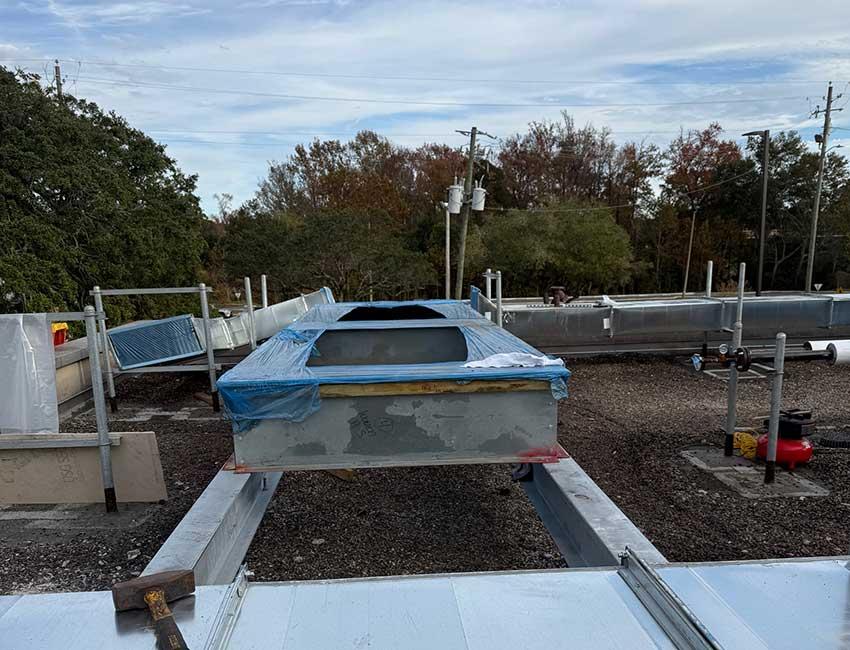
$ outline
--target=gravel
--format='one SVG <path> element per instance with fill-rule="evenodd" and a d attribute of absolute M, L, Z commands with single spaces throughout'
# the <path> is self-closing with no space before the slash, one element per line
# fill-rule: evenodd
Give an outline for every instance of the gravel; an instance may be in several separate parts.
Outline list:
<path fill-rule="evenodd" d="M 40 529 L 38 522 L 0 521 L 0 593 L 20 593 L 109 589 L 115 582 L 129 579 L 139 574 L 222 465 L 231 452 L 230 427 L 226 421 L 179 421 L 163 418 L 156 418 L 146 422 L 110 422 L 111 431 L 155 431 L 169 499 L 161 504 L 120 506 L 122 521 L 141 520 L 136 525 L 81 528 L 71 527 L 67 530 Z M 159 377 L 140 377 L 121 382 L 116 388 L 120 411 L 115 417 L 124 417 L 134 409 L 156 406 L 165 409 L 195 407 L 210 418 L 214 415 L 210 407 L 192 397 L 195 392 L 203 392 L 205 382 L 201 378 L 164 375 Z M 62 423 L 61 430 L 71 432 L 96 431 L 92 410 Z M 51 510 L 51 506 L 14 507 L 14 510 Z M 85 510 L 95 513 L 102 512 L 102 505 L 96 504 Z M 85 514 L 99 525 L 102 520 Z"/>
<path fill-rule="evenodd" d="M 567 363 L 574 373 L 570 381 L 571 398 L 561 404 L 560 442 L 597 483 L 671 561 L 707 561 L 847 554 L 850 543 L 850 453 L 817 448 L 811 464 L 797 470 L 798 474 L 830 489 L 828 497 L 810 498 L 747 499 L 681 458 L 680 450 L 703 443 L 722 447 L 726 408 L 726 383 L 695 372 L 681 360 L 632 358 L 627 361 L 586 360 Z M 791 361 L 786 363 L 783 408 L 812 408 L 819 431 L 850 430 L 850 412 L 847 407 L 850 368 Z M 739 381 L 738 426 L 758 426 L 769 409 L 769 382 L 765 380 Z"/>
<path fill-rule="evenodd" d="M 746 499 L 691 465 L 678 452 L 696 444 L 722 445 L 726 388 L 723 382 L 695 373 L 685 361 L 639 358 L 571 361 L 570 398 L 561 404 L 559 433 L 562 444 L 671 561 L 692 561 L 845 554 L 850 546 L 850 451 L 817 449 L 813 462 L 798 473 L 830 489 L 828 498 Z M 560 555 L 519 485 L 511 481 L 506 465 L 358 470 L 350 482 L 321 471 L 285 474 L 245 560 L 260 580 L 293 580 L 464 571 L 539 569 L 565 566 Z M 107 589 L 116 581 L 129 579 L 140 572 L 230 454 L 229 424 L 222 420 L 177 420 L 157 416 L 146 422 L 113 422 L 112 430 L 155 430 L 170 498 L 165 503 L 121 508 L 134 525 L 61 531 L 17 527 L 0 520 L 0 593 Z M 784 406 L 814 409 L 819 432 L 850 430 L 847 402 L 850 369 L 791 361 L 786 365 Z M 150 376 L 122 382 L 118 389 L 123 418 L 130 410 L 154 407 L 169 410 L 191 407 L 211 418 L 212 409 L 192 397 L 205 389 L 202 377 Z M 769 407 L 769 385 L 762 380 L 741 382 L 739 423 L 755 425 Z M 64 423 L 65 431 L 94 431 L 92 412 Z"/>

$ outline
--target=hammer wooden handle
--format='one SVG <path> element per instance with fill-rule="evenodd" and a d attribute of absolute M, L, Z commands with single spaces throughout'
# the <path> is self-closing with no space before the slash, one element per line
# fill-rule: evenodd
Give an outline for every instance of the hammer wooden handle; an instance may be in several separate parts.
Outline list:
<path fill-rule="evenodd" d="M 156 635 L 158 646 L 160 650 L 188 650 L 188 647 L 173 617 L 170 615 L 154 621 Z"/>
<path fill-rule="evenodd" d="M 153 619 L 158 646 L 160 650 L 189 650 L 187 645 L 175 621 L 166 601 L 164 591 L 160 589 L 154 589 L 145 593 L 144 598 L 145 602 L 148 606 Z"/>

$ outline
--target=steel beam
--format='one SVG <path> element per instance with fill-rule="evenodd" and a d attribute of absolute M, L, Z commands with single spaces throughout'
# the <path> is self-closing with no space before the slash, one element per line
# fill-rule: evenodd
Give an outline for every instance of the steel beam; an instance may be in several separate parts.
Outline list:
<path fill-rule="evenodd" d="M 595 567 L 616 566 L 620 564 L 620 554 L 628 547 L 635 550 L 648 562 L 654 564 L 667 563 L 666 559 L 660 552 L 582 469 L 573 458 L 565 458 L 554 464 L 537 464 L 532 466 L 531 480 L 522 482 L 526 492 L 570 567 Z"/>
<path fill-rule="evenodd" d="M 279 472 L 239 474 L 223 469 L 213 479 L 199 498 L 177 526 L 144 570 L 143 575 L 177 569 L 194 569 L 195 579 L 197 585 L 227 584 L 235 579 L 256 531 L 281 477 Z"/>

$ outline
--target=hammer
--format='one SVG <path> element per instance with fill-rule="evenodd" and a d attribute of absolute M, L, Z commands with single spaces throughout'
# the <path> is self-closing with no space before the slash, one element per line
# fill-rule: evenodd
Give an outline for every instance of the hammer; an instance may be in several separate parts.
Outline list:
<path fill-rule="evenodd" d="M 153 619 L 158 647 L 162 650 L 189 650 L 177 625 L 167 603 L 192 594 L 195 588 L 194 574 L 192 570 L 174 570 L 139 577 L 128 581 L 115 584 L 112 588 L 113 601 L 116 611 L 148 608 Z"/>

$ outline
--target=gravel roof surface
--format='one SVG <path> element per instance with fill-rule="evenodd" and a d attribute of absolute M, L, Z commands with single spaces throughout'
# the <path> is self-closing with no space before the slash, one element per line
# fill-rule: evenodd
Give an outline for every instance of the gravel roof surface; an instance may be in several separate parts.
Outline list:
<path fill-rule="evenodd" d="M 746 499 L 683 460 L 678 452 L 695 444 L 722 444 L 726 388 L 723 382 L 698 375 L 680 360 L 636 359 L 568 361 L 571 397 L 562 404 L 559 417 L 561 443 L 670 560 L 690 561 L 845 554 L 850 543 L 850 452 L 843 450 L 817 451 L 813 462 L 799 473 L 832 490 L 827 498 Z M 349 482 L 323 472 L 291 473 L 283 477 L 246 558 L 259 580 L 313 579 L 439 572 L 553 568 L 565 564 L 518 483 L 512 483 L 507 466 L 450 467 L 358 470 Z M 0 592 L 106 589 L 139 573 L 230 454 L 229 423 L 212 418 L 211 408 L 192 397 L 205 387 L 202 377 L 145 376 L 119 385 L 121 416 L 151 407 L 168 410 L 191 409 L 197 418 L 182 420 L 155 416 L 144 422 L 113 421 L 112 430 L 155 430 L 170 500 L 144 507 L 140 524 L 123 529 L 83 529 L 42 534 L 29 523 L 26 536 L 13 535 L 10 521 L 0 521 Z M 832 368 L 820 363 L 786 363 L 784 407 L 812 407 L 821 430 L 850 430 L 850 367 Z M 767 381 L 741 382 L 739 424 L 753 424 L 768 410 L 769 388 Z M 65 431 L 94 431 L 93 412 L 63 423 Z"/>
<path fill-rule="evenodd" d="M 626 361 L 590 360 L 567 364 L 574 373 L 570 380 L 570 398 L 560 405 L 560 441 L 582 467 L 671 561 L 705 561 L 847 554 L 850 547 L 850 452 L 816 448 L 812 463 L 797 470 L 798 474 L 830 489 L 829 497 L 809 498 L 747 499 L 680 457 L 680 450 L 699 444 L 723 445 L 726 407 L 726 383 L 694 372 L 683 360 L 636 358 Z M 850 430 L 850 367 L 789 360 L 784 371 L 783 408 L 811 408 L 819 430 Z M 738 426 L 757 426 L 768 412 L 770 384 L 767 380 L 739 381 Z"/>
<path fill-rule="evenodd" d="M 211 418 L 215 415 L 209 405 L 192 398 L 193 393 L 204 390 L 204 381 L 198 377 L 163 376 L 145 376 L 120 382 L 116 387 L 119 404 L 119 414 L 110 414 L 110 431 L 155 431 L 169 499 L 164 503 L 145 506 L 118 504 L 121 511 L 129 513 L 137 512 L 144 521 L 137 526 L 72 529 L 59 534 L 54 529 L 39 530 L 37 521 L 28 522 L 22 530 L 12 521 L 0 521 L 0 593 L 93 590 L 109 589 L 115 582 L 129 579 L 139 574 L 232 452 L 229 423 L 223 420 L 181 421 L 163 417 L 141 422 L 121 421 L 139 409 L 158 407 L 164 410 L 192 407 L 195 414 Z M 60 430 L 71 432 L 96 432 L 93 410 L 61 423 Z M 50 510 L 52 506 L 17 507 L 13 510 Z M 102 513 L 102 505 L 96 504 L 89 509 Z"/>

